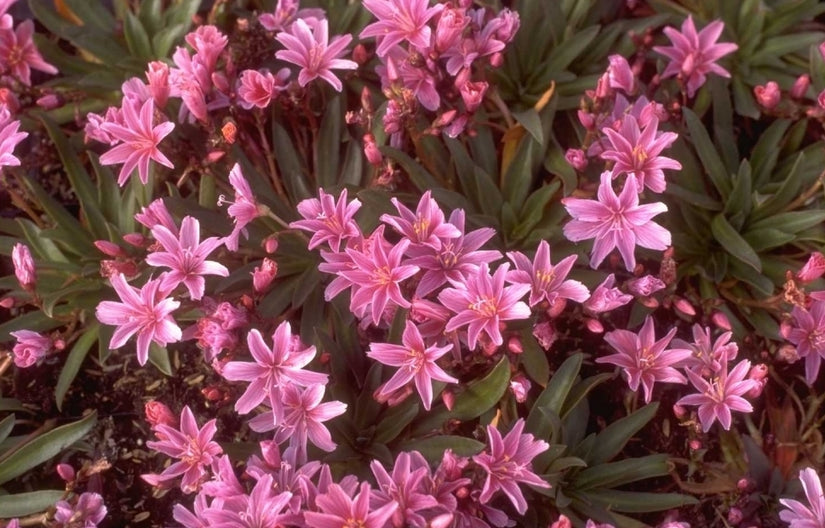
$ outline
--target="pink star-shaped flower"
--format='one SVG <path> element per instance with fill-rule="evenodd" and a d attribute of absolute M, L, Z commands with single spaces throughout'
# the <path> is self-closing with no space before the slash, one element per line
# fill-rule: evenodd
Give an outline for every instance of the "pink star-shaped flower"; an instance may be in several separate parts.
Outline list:
<path fill-rule="evenodd" d="M 718 59 L 738 49 L 738 45 L 731 43 L 716 43 L 724 28 L 724 23 L 720 20 L 713 21 L 698 33 L 691 15 L 682 24 L 681 33 L 672 27 L 665 28 L 664 32 L 671 41 L 672 46 L 653 46 L 654 51 L 668 57 L 671 61 L 662 73 L 661 78 L 677 76 L 685 82 L 689 98 L 693 97 L 695 93 L 705 82 L 707 73 L 714 73 L 726 78 L 730 78 L 730 73 L 716 63 Z"/>
<path fill-rule="evenodd" d="M 336 37 L 329 43 L 328 24 L 327 19 L 317 20 L 311 28 L 304 19 L 297 19 L 287 30 L 277 34 L 276 39 L 287 48 L 276 52 L 276 58 L 301 66 L 298 77 L 298 83 L 303 87 L 313 80 L 319 77 L 325 80 L 339 93 L 342 89 L 341 80 L 330 71 L 334 69 L 354 70 L 359 66 L 352 60 L 338 58 L 352 39 L 351 35 L 341 35 Z"/>
<path fill-rule="evenodd" d="M 654 250 L 665 250 L 671 243 L 670 233 L 660 225 L 651 221 L 653 217 L 668 210 L 666 205 L 660 202 L 649 204 L 639 205 L 638 188 L 635 178 L 628 178 L 618 197 L 611 186 L 612 174 L 605 171 L 601 176 L 601 183 L 598 190 L 598 200 L 590 200 L 571 197 L 564 198 L 562 202 L 573 219 L 563 227 L 564 235 L 573 242 L 595 238 L 590 264 L 595 270 L 613 249 L 618 247 L 628 271 L 632 271 L 636 264 L 634 250 L 636 245 Z"/>
<path fill-rule="evenodd" d="M 128 98 L 123 100 L 123 105 L 121 115 L 124 123 L 105 122 L 99 126 L 113 138 L 122 142 L 105 153 L 99 158 L 102 165 L 110 165 L 124 163 L 118 177 L 118 185 L 123 186 L 137 166 L 140 179 L 143 184 L 148 183 L 149 167 L 149 161 L 153 160 L 169 168 L 174 168 L 173 164 L 158 148 L 159 143 L 174 129 L 174 124 L 167 121 L 154 126 L 154 100 L 150 98 L 146 100 L 138 111 L 137 103 L 134 99 Z"/>

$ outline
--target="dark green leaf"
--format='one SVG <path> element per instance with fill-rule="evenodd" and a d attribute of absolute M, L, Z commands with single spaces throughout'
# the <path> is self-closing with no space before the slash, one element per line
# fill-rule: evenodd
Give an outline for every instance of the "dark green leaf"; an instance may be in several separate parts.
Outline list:
<path fill-rule="evenodd" d="M 726 200 L 731 190 L 731 182 L 726 168 L 702 122 L 690 109 L 684 108 L 683 113 L 686 123 L 690 132 L 690 138 L 701 160 L 707 174 L 710 178 L 723 200 Z"/>
<path fill-rule="evenodd" d="M 66 361 L 60 373 L 55 390 L 55 397 L 58 410 L 62 410 L 62 404 L 66 393 L 72 382 L 75 378 L 92 345 L 98 340 L 100 325 L 96 321 L 88 326 L 84 333 L 75 343 L 67 357 Z"/>
<path fill-rule="evenodd" d="M 328 100 L 320 126 L 314 152 L 316 179 L 318 186 L 325 188 L 335 185 L 340 165 L 340 153 L 343 113 L 341 107 L 341 96 L 335 96 Z"/>
<path fill-rule="evenodd" d="M 587 493 L 586 497 L 592 501 L 602 505 L 606 508 L 615 511 L 627 513 L 637 513 L 661 511 L 698 504 L 698 500 L 692 496 L 672 493 L 655 493 L 614 490 L 594 490 Z"/>
<path fill-rule="evenodd" d="M 655 454 L 643 457 L 626 459 L 616 462 L 594 465 L 576 474 L 571 483 L 578 490 L 615 487 L 645 479 L 663 476 L 669 474 L 668 455 L 664 454 Z"/>
<path fill-rule="evenodd" d="M 55 456 L 75 442 L 83 438 L 96 422 L 96 412 L 92 412 L 81 420 L 54 429 L 27 441 L 24 445 L 7 456 L 0 457 L 0 484 L 7 482 Z"/>
<path fill-rule="evenodd" d="M 631 414 L 610 424 L 598 434 L 593 448 L 585 458 L 589 465 L 601 464 L 607 462 L 621 452 L 627 442 L 655 416 L 659 406 L 658 401 L 645 406 Z"/>
<path fill-rule="evenodd" d="M 562 407 L 574 384 L 580 370 L 583 358 L 583 354 L 575 354 L 565 360 L 551 378 L 547 386 L 536 401 L 528 416 L 526 426 L 526 431 L 535 431 L 541 416 L 541 411 L 560 417 Z"/>
<path fill-rule="evenodd" d="M 484 444 L 474 439 L 461 436 L 442 435 L 432 437 L 412 440 L 401 444 L 400 451 L 418 451 L 430 462 L 435 464 L 441 461 L 444 453 L 448 449 L 452 450 L 455 455 L 460 456 L 469 457 L 480 453 L 484 448 Z"/>
<path fill-rule="evenodd" d="M 124 34 L 129 49 L 133 55 L 146 60 L 154 59 L 154 55 L 149 37 L 140 20 L 130 12 L 127 12 L 124 22 Z"/>
<path fill-rule="evenodd" d="M 39 490 L 41 491 L 28 492 L 5 495 L 0 495 L 0 519 L 19 518 L 45 511 L 52 507 L 60 500 L 64 498 L 65 492 L 61 490 Z"/>
<path fill-rule="evenodd" d="M 541 120 L 538 113 L 535 109 L 531 108 L 520 112 L 514 112 L 512 115 L 530 134 L 539 144 L 543 144 L 544 140 Z"/>
<path fill-rule="evenodd" d="M 728 253 L 750 266 L 757 271 L 761 271 L 761 261 L 756 253 L 745 240 L 728 221 L 723 214 L 717 214 L 711 222 L 711 230 L 714 237 L 719 243 Z"/>

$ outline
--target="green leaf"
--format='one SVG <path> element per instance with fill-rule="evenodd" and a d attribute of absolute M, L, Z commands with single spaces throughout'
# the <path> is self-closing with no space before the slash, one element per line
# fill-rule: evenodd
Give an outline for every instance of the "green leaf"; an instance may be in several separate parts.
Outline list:
<path fill-rule="evenodd" d="M 698 504 L 698 500 L 692 496 L 673 493 L 655 493 L 614 490 L 595 490 L 587 492 L 586 497 L 590 500 L 601 505 L 610 510 L 626 513 L 639 513 L 661 511 Z"/>
<path fill-rule="evenodd" d="M 595 388 L 602 383 L 612 378 L 614 374 L 608 373 L 602 373 L 587 378 L 574 385 L 565 401 L 559 416 L 564 421 L 577 405 Z"/>
<path fill-rule="evenodd" d="M 535 153 L 539 150 L 540 145 L 530 136 L 525 136 L 520 140 L 516 153 L 505 174 L 502 189 L 502 193 L 509 204 L 522 204 L 526 199 L 533 181 L 533 158 Z"/>
<path fill-rule="evenodd" d="M 335 185 L 340 165 L 340 148 L 342 141 L 342 121 L 343 113 L 341 107 L 341 96 L 335 96 L 328 100 L 326 105 L 318 134 L 318 138 L 314 152 L 316 181 L 320 187 L 327 188 Z"/>
<path fill-rule="evenodd" d="M 381 419 L 376 428 L 373 440 L 375 442 L 387 444 L 395 440 L 398 436 L 415 418 L 419 412 L 419 404 L 415 397 L 411 397 L 407 401 L 400 405 L 390 408 L 382 415 Z"/>
<path fill-rule="evenodd" d="M 148 357 L 149 361 L 160 371 L 167 376 L 171 376 L 173 372 L 167 348 L 161 346 L 154 342 L 150 344 Z"/>
<path fill-rule="evenodd" d="M 0 484 L 7 482 L 55 456 L 75 442 L 83 438 L 96 422 L 97 413 L 93 412 L 76 422 L 56 428 L 28 441 L 10 454 L 6 453 L 0 459 Z"/>
<path fill-rule="evenodd" d="M 750 64 L 754 65 L 765 64 L 772 65 L 776 58 L 789 53 L 806 50 L 811 46 L 820 44 L 825 38 L 825 33 L 819 32 L 795 32 L 794 34 L 778 36 L 766 39 L 758 51 L 751 56 L 750 60 Z"/>
<path fill-rule="evenodd" d="M 526 424 L 526 430 L 535 433 L 541 418 L 541 411 L 560 417 L 562 407 L 572 388 L 580 371 L 583 355 L 579 353 L 566 359 L 552 376 L 547 386 L 535 402 L 528 416 Z"/>
<path fill-rule="evenodd" d="M 39 204 L 65 236 L 61 241 L 61 245 L 76 254 L 84 257 L 97 251 L 93 244 L 93 238 L 83 225 L 71 214 L 67 211 L 63 205 L 50 195 L 36 182 L 30 178 L 25 178 L 25 182 Z"/>
<path fill-rule="evenodd" d="M 599 33 L 601 27 L 597 25 L 580 30 L 565 40 L 553 49 L 551 53 L 543 67 L 552 72 L 559 72 L 564 70 L 574 62 L 577 57 L 587 50 L 588 47 Z"/>
<path fill-rule="evenodd" d="M 658 402 L 654 402 L 621 419 L 610 424 L 598 434 L 592 450 L 584 457 L 589 465 L 593 465 L 605 463 L 620 453 L 626 443 L 654 417 L 658 409 Z"/>
<path fill-rule="evenodd" d="M 433 410 L 413 425 L 412 436 L 419 436 L 440 428 L 448 420 L 466 421 L 476 418 L 496 405 L 506 391 L 510 377 L 509 362 L 506 357 L 501 359 L 495 367 L 484 378 L 475 380 L 467 385 L 466 389 L 456 395 L 452 411 L 448 411 L 442 404 L 433 407 Z"/>
<path fill-rule="evenodd" d="M 753 177 L 754 187 L 758 188 L 762 183 L 767 182 L 776 165 L 780 151 L 777 147 L 781 144 L 783 136 L 791 125 L 792 121 L 788 119 L 776 119 L 765 131 L 761 133 L 750 155 L 750 161 L 753 171 Z"/>
<path fill-rule="evenodd" d="M 711 230 L 714 237 L 726 252 L 750 266 L 757 271 L 761 271 L 761 262 L 759 257 L 753 249 L 728 221 L 723 214 L 717 214 L 711 222 Z"/>
<path fill-rule="evenodd" d="M 88 30 L 105 33 L 113 32 L 116 22 L 111 13 L 106 9 L 105 4 L 98 2 L 90 2 L 86 0 L 65 0 L 65 3 L 76 16 L 81 19 Z"/>
<path fill-rule="evenodd" d="M 422 192 L 439 187 L 443 187 L 429 172 L 411 157 L 399 150 L 388 146 L 380 146 L 379 149 L 382 154 L 395 161 L 401 166 L 408 175 L 412 183 Z"/>
<path fill-rule="evenodd" d="M 711 211 L 720 211 L 724 208 L 721 203 L 705 193 L 694 192 L 678 185 L 672 182 L 668 182 L 665 193 L 674 197 L 679 201 L 704 209 Z"/>
<path fill-rule="evenodd" d="M 663 476 L 669 474 L 668 455 L 664 454 L 655 454 L 643 457 L 631 458 L 615 462 L 595 465 L 581 471 L 573 478 L 571 485 L 579 490 L 598 488 L 611 488 L 645 479 Z"/>
<path fill-rule="evenodd" d="M 530 195 L 525 202 L 519 219 L 519 223 L 512 233 L 512 238 L 519 239 L 526 237 L 541 220 L 544 214 L 546 208 L 551 199 L 561 187 L 561 183 L 558 179 L 547 185 L 544 185 L 532 193 Z"/>
<path fill-rule="evenodd" d="M 28 492 L 5 495 L 0 495 L 0 518 L 19 518 L 48 510 L 64 497 L 65 492 L 61 490 L 39 490 L 41 491 Z"/>
<path fill-rule="evenodd" d="M 449 449 L 457 456 L 469 457 L 478 454 L 484 449 L 485 445 L 478 441 L 468 437 L 451 435 L 440 435 L 432 437 L 408 441 L 401 444 L 400 451 L 419 451 L 430 463 L 436 463 L 440 462 L 445 451 Z"/>
<path fill-rule="evenodd" d="M 690 133 L 690 139 L 693 144 L 698 155 L 701 160 L 706 172 L 722 198 L 726 201 L 731 189 L 730 179 L 726 168 L 703 124 L 693 111 L 687 108 L 683 108 L 683 114 Z"/>
<path fill-rule="evenodd" d="M 779 189 L 762 202 L 757 205 L 752 213 L 751 218 L 755 222 L 769 217 L 781 211 L 793 200 L 797 197 L 803 184 L 804 174 L 802 167 L 806 157 L 802 151 L 795 158 L 788 173 L 783 179 Z"/>
<path fill-rule="evenodd" d="M 771 228 L 794 234 L 814 226 L 821 224 L 825 219 L 825 211 L 809 210 L 804 211 L 794 211 L 785 213 L 777 214 L 754 223 L 749 226 L 753 230 Z"/>
<path fill-rule="evenodd" d="M 140 20 L 132 12 L 127 12 L 124 22 L 124 35 L 129 49 L 132 54 L 142 59 L 149 60 L 155 58 L 152 48 L 152 44 L 147 33 Z"/>
<path fill-rule="evenodd" d="M 550 376 L 550 368 L 546 352 L 538 343 L 533 335 L 530 326 L 521 331 L 521 339 L 523 350 L 520 359 L 526 373 L 542 387 L 546 387 Z"/>
<path fill-rule="evenodd" d="M 544 139 L 541 120 L 538 112 L 534 108 L 530 108 L 520 112 L 513 112 L 512 115 L 530 134 L 539 144 L 544 144 Z"/>
<path fill-rule="evenodd" d="M 763 228 L 759 229 L 752 229 L 742 235 L 744 239 L 752 248 L 755 252 L 760 252 L 782 246 L 791 242 L 796 239 L 795 235 L 773 228 Z"/>
<path fill-rule="evenodd" d="M 189 24 L 179 24 L 165 27 L 152 36 L 152 46 L 154 53 L 157 57 L 167 57 L 172 47 L 187 31 Z"/>
<path fill-rule="evenodd" d="M 0 423 L 0 444 L 8 437 L 12 430 L 15 424 L 15 414 L 8 414 Z"/>
<path fill-rule="evenodd" d="M 63 325 L 64 323 L 58 320 L 50 318 L 40 311 L 32 311 L 10 319 L 0 325 L 0 336 L 6 336 L 12 332 L 25 329 L 41 332 L 46 332 Z M 65 314 L 66 310 L 58 310 L 58 314 Z"/>
<path fill-rule="evenodd" d="M 87 328 L 82 336 L 77 340 L 68 356 L 59 376 L 55 390 L 55 397 L 58 410 L 62 410 L 62 404 L 66 393 L 72 382 L 75 378 L 88 352 L 94 343 L 98 341 L 100 327 L 99 323 L 94 322 Z"/>
<path fill-rule="evenodd" d="M 726 215 L 741 214 L 743 219 L 750 214 L 752 203 L 752 182 L 751 167 L 748 160 L 742 160 L 734 182 L 734 186 L 732 191 L 726 202 L 723 213 Z"/>
<path fill-rule="evenodd" d="M 291 139 L 285 128 L 278 121 L 273 119 L 272 132 L 273 149 L 280 176 L 292 202 L 295 203 L 315 195 L 318 190 L 312 189 L 308 182 L 302 165 Z"/>

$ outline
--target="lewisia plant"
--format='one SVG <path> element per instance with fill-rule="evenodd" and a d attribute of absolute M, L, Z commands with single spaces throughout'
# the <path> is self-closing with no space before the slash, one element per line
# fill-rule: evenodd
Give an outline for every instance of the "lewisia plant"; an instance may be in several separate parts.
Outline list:
<path fill-rule="evenodd" d="M 20 3 L 0 0 L 0 251 L 10 257 L 0 302 L 0 526 L 61 528 L 153 525 L 192 528 L 485 528 L 489 527 L 610 528 L 715 526 L 825 528 L 821 473 L 822 361 L 825 356 L 825 274 L 822 128 L 825 116 L 825 46 L 813 0 L 672 9 L 660 2 L 412 0 L 220 2 L 174 1 Z"/>

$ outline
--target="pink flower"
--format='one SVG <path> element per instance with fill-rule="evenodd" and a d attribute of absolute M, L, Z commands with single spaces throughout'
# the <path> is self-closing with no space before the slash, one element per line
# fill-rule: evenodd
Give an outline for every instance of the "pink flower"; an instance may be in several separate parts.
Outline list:
<path fill-rule="evenodd" d="M 565 159 L 569 165 L 571 165 L 576 171 L 583 172 L 587 168 L 588 164 L 588 160 L 584 151 L 580 149 L 574 149 L 570 148 L 565 153 Z"/>
<path fill-rule="evenodd" d="M 410 302 L 404 298 L 400 288 L 400 283 L 416 274 L 419 270 L 418 266 L 400 263 L 410 241 L 403 238 L 387 253 L 383 236 L 383 225 L 376 230 L 377 237 L 369 255 L 347 247 L 346 252 L 354 263 L 356 269 L 341 271 L 340 274 L 358 288 L 352 294 L 350 308 L 358 317 L 363 317 L 369 306 L 372 323 L 378 325 L 389 302 L 401 308 L 410 308 Z"/>
<path fill-rule="evenodd" d="M 348 34 L 335 37 L 330 44 L 328 33 L 328 21 L 324 19 L 317 21 L 312 28 L 302 19 L 297 19 L 289 29 L 278 34 L 276 38 L 287 49 L 276 52 L 276 58 L 301 66 L 298 77 L 299 84 L 303 87 L 313 80 L 319 77 L 327 81 L 339 93 L 342 89 L 342 82 L 329 70 L 336 69 L 354 70 L 359 66 L 354 61 L 338 58 L 353 38 Z"/>
<path fill-rule="evenodd" d="M 50 74 L 58 74 L 58 69 L 46 62 L 36 47 L 32 38 L 34 27 L 32 20 L 26 20 L 18 25 L 14 31 L 9 27 L 0 27 L 0 73 L 5 74 L 9 73 L 27 86 L 31 86 L 31 68 Z"/>
<path fill-rule="evenodd" d="M 414 213 L 397 199 L 393 197 L 391 201 L 396 208 L 400 216 L 393 216 L 385 213 L 380 217 L 381 221 L 388 224 L 405 237 L 414 245 L 429 245 L 436 249 L 441 247 L 441 239 L 453 239 L 458 237 L 462 234 L 455 225 L 445 222 L 444 213 L 433 199 L 428 189 L 421 197 Z"/>
<path fill-rule="evenodd" d="M 169 343 L 179 341 L 183 334 L 170 314 L 180 306 L 179 302 L 172 299 L 165 298 L 167 293 L 161 289 L 161 279 L 150 280 L 140 290 L 128 284 L 123 274 L 117 273 L 109 280 L 123 302 L 103 301 L 97 306 L 96 317 L 101 323 L 118 326 L 109 343 L 110 349 L 117 349 L 124 345 L 132 335 L 137 334 L 137 355 L 140 366 L 144 366 L 148 358 L 149 346 L 152 341 L 163 347 Z"/>
<path fill-rule="evenodd" d="M 24 368 L 32 366 L 40 359 L 46 356 L 53 346 L 53 341 L 51 338 L 29 330 L 21 330 L 14 332 L 10 332 L 11 336 L 18 340 L 13 348 L 14 362 L 17 367 Z"/>
<path fill-rule="evenodd" d="M 150 159 L 170 168 L 174 168 L 172 162 L 158 149 L 158 145 L 174 128 L 174 124 L 167 121 L 153 127 L 154 111 L 154 99 L 149 99 L 144 102 L 138 114 L 137 104 L 131 99 L 123 99 L 122 113 L 123 123 L 105 122 L 99 126 L 115 139 L 122 141 L 120 145 L 115 146 L 100 157 L 100 161 L 102 165 L 124 164 L 118 176 L 118 183 L 121 187 L 125 184 L 135 167 L 137 167 L 140 179 L 144 185 L 148 182 Z"/>
<path fill-rule="evenodd" d="M 718 420 L 726 431 L 730 428 L 732 419 L 731 410 L 743 412 L 749 412 L 753 411 L 752 405 L 746 400 L 742 396 L 758 386 L 758 382 L 751 379 L 745 379 L 750 369 L 750 361 L 744 360 L 739 363 L 728 373 L 727 368 L 727 362 L 725 362 L 719 372 L 714 375 L 710 382 L 706 380 L 692 370 L 688 369 L 687 374 L 694 387 L 698 390 L 700 394 L 690 394 L 677 401 L 677 405 L 699 405 L 698 413 L 704 432 L 709 430 L 714 421 Z"/>
<path fill-rule="evenodd" d="M 290 223 L 290 228 L 303 230 L 313 233 L 307 248 L 313 249 L 325 242 L 329 244 L 330 248 L 335 252 L 339 251 L 341 242 L 351 238 L 361 238 L 361 231 L 354 219 L 354 215 L 361 208 L 361 203 L 357 198 L 347 203 L 347 190 L 343 189 L 338 198 L 337 203 L 333 196 L 319 189 L 319 198 L 306 199 L 299 203 L 297 207 L 298 212 L 305 219 Z"/>
<path fill-rule="evenodd" d="M 636 245 L 650 249 L 663 250 L 671 245 L 671 236 L 667 230 L 650 219 L 667 210 L 666 205 L 660 202 L 651 204 L 639 205 L 638 188 L 635 178 L 628 178 L 621 193 L 617 196 L 611 186 L 611 173 L 603 172 L 601 178 L 601 182 L 598 192 L 598 201 L 568 197 L 561 200 L 568 212 L 573 218 L 563 229 L 564 235 L 573 242 L 595 238 L 590 265 L 595 269 L 614 248 L 618 247 L 628 270 L 633 270 L 636 264 L 634 249 Z"/>
<path fill-rule="evenodd" d="M 165 108 L 170 93 L 169 74 L 169 67 L 165 62 L 159 61 L 153 61 L 148 63 L 147 68 L 146 75 L 149 85 L 149 90 L 156 104 L 160 108 Z"/>
<path fill-rule="evenodd" d="M 229 272 L 227 268 L 217 262 L 206 260 L 210 253 L 223 243 L 223 239 L 212 236 L 200 243 L 200 230 L 199 221 L 193 217 L 187 215 L 182 221 L 179 235 L 172 232 L 162 225 L 155 226 L 152 230 L 152 234 L 165 250 L 151 253 L 145 259 L 149 265 L 168 267 L 171 271 L 163 274 L 161 287 L 169 292 L 182 283 L 186 286 L 192 299 L 197 300 L 201 299 L 204 293 L 205 281 L 202 275 L 216 275 L 224 277 L 228 276 Z"/>
<path fill-rule="evenodd" d="M 738 49 L 738 45 L 731 43 L 716 43 L 724 28 L 724 24 L 720 19 L 710 23 L 701 31 L 697 33 L 691 14 L 682 24 L 681 33 L 672 27 L 665 28 L 664 32 L 672 42 L 673 46 L 653 46 L 654 51 L 668 57 L 671 61 L 662 73 L 661 78 L 677 76 L 685 82 L 689 97 L 693 97 L 695 93 L 705 82 L 707 73 L 715 73 L 723 77 L 730 78 L 730 73 L 716 63 L 718 59 Z"/>
<path fill-rule="evenodd" d="M 655 117 L 640 131 L 639 122 L 631 115 L 626 115 L 618 132 L 609 127 L 603 129 L 613 147 L 604 151 L 600 155 L 602 159 L 615 161 L 612 171 L 613 178 L 625 173 L 636 180 L 637 190 L 641 191 L 646 186 L 656 193 L 664 192 L 666 185 L 663 169 L 681 170 L 682 166 L 678 161 L 659 155 L 663 150 L 668 147 L 677 139 L 678 135 L 672 132 L 658 133 L 658 121 Z"/>
<path fill-rule="evenodd" d="M 151 230 L 158 226 L 164 226 L 169 232 L 174 233 L 177 237 L 178 229 L 162 198 L 158 198 L 150 203 L 148 206 L 142 208 L 140 213 L 135 214 L 135 220 Z"/>
<path fill-rule="evenodd" d="M 148 447 L 179 460 L 173 463 L 160 474 L 150 474 L 142 475 L 143 479 L 153 486 L 157 486 L 183 475 L 180 486 L 183 493 L 193 493 L 198 489 L 207 476 L 207 469 L 212 463 L 213 459 L 222 453 L 221 447 L 212 439 L 217 430 L 216 419 L 209 420 L 200 430 L 190 408 L 186 405 L 181 412 L 179 430 L 168 425 L 160 424 L 156 426 L 158 436 L 163 435 L 163 440 L 146 442 Z"/>
<path fill-rule="evenodd" d="M 55 510 L 54 519 L 60 526 L 67 527 L 81 526 L 84 528 L 94 528 L 103 521 L 107 513 L 107 509 L 101 495 L 91 492 L 83 492 L 74 505 L 65 500 L 58 501 L 55 505 Z"/>
<path fill-rule="evenodd" d="M 330 484 L 326 492 L 318 496 L 315 500 L 319 512 L 309 511 L 304 512 L 304 522 L 308 528 L 340 528 L 346 526 L 352 526 L 362 528 L 384 528 L 399 506 L 395 501 L 390 502 L 383 506 L 371 511 L 370 504 L 371 491 L 369 483 L 364 482 L 360 484 L 359 492 L 354 499 L 338 484 Z"/>
<path fill-rule="evenodd" d="M 11 119 L 9 110 L 5 104 L 0 103 L 0 170 L 4 166 L 20 166 L 20 159 L 13 154 L 15 147 L 28 136 L 28 132 L 19 132 L 20 121 Z"/>
<path fill-rule="evenodd" d="M 241 106 L 246 109 L 250 109 L 254 107 L 265 108 L 270 104 L 270 101 L 286 88 L 286 83 L 291 72 L 285 68 L 280 70 L 276 77 L 268 71 L 261 72 L 254 70 L 245 70 L 241 73 L 238 94 Z"/>
<path fill-rule="evenodd" d="M 278 432 L 275 436 L 274 441 L 279 444 L 289 439 L 289 445 L 297 451 L 297 460 L 299 464 L 307 463 L 306 447 L 308 439 L 317 447 L 328 452 L 334 451 L 337 445 L 332 439 L 331 434 L 323 423 L 346 412 L 347 405 L 339 401 L 321 403 L 326 389 L 324 384 L 311 385 L 304 389 L 295 384 L 286 384 L 281 392 L 283 411 L 283 421 Z"/>
<path fill-rule="evenodd" d="M 473 457 L 473 461 L 486 471 L 487 475 L 479 500 L 482 504 L 489 502 L 495 492 L 501 490 L 505 493 L 519 514 L 524 514 L 527 509 L 527 503 L 517 483 L 523 483 L 542 488 L 549 488 L 550 484 L 541 478 L 532 471 L 531 462 L 533 458 L 549 448 L 549 444 L 541 440 L 535 440 L 532 434 L 522 434 L 525 423 L 521 417 L 514 425 L 510 432 L 503 438 L 497 428 L 492 425 L 486 426 L 490 452 L 485 452 Z"/>
<path fill-rule="evenodd" d="M 36 283 L 36 278 L 35 265 L 29 247 L 21 243 L 16 243 L 12 250 L 12 259 L 15 275 L 19 283 L 24 290 L 31 291 L 34 287 Z"/>
<path fill-rule="evenodd" d="M 460 282 L 466 279 L 470 274 L 475 273 L 481 263 L 494 261 L 502 257 L 498 250 L 479 250 L 483 245 L 496 234 L 493 228 L 481 228 L 465 234 L 465 212 L 461 209 L 456 209 L 450 214 L 449 223 L 459 231 L 459 237 L 448 239 L 442 239 L 438 248 L 429 245 L 415 246 L 408 248 L 409 264 L 415 264 L 425 271 L 416 289 L 416 296 L 423 297 L 434 291 L 449 281 Z"/>
<path fill-rule="evenodd" d="M 428 7 L 428 0 L 364 0 L 363 5 L 379 20 L 367 26 L 360 34 L 358 38 L 376 37 L 380 39 L 376 52 L 380 56 L 385 56 L 392 47 L 406 40 L 420 51 L 426 51 L 431 45 L 431 29 L 427 24 L 430 19 L 442 10 L 442 4 L 432 7 Z"/>
<path fill-rule="evenodd" d="M 811 386 L 817 378 L 822 359 L 825 355 L 825 301 L 814 301 L 811 305 L 809 311 L 797 306 L 793 306 L 792 315 L 794 324 L 786 338 L 796 346 L 799 357 L 806 357 L 806 380 Z"/>
<path fill-rule="evenodd" d="M 814 469 L 810 467 L 800 470 L 799 477 L 810 507 L 796 500 L 790 499 L 780 499 L 780 503 L 787 508 L 779 513 L 780 520 L 789 523 L 789 528 L 825 528 L 825 497 L 820 479 Z"/>
<path fill-rule="evenodd" d="M 265 214 L 266 209 L 258 204 L 246 179 L 241 170 L 240 164 L 236 163 L 229 173 L 229 181 L 235 192 L 233 203 L 228 201 L 220 195 L 218 204 L 229 203 L 228 214 L 233 218 L 235 225 L 231 234 L 226 237 L 224 241 L 226 247 L 231 251 L 237 251 L 240 233 L 246 234 L 246 226 L 257 217 Z"/>
<path fill-rule="evenodd" d="M 390 475 L 378 460 L 374 460 L 369 464 L 379 488 L 371 493 L 371 506 L 376 509 L 394 502 L 399 506 L 391 519 L 392 527 L 428 527 L 435 526 L 427 521 L 434 517 L 434 509 L 440 504 L 431 491 L 434 485 L 429 464 L 418 451 L 398 453 Z"/>
<path fill-rule="evenodd" d="M 285 525 L 288 515 L 283 511 L 294 495 L 290 491 L 280 491 L 272 475 L 266 474 L 259 479 L 250 493 L 233 496 L 232 507 L 216 508 L 209 508 L 204 512 L 204 516 L 209 522 L 208 526 L 221 526 L 227 528 L 281 527 Z"/>
<path fill-rule="evenodd" d="M 247 345 L 254 362 L 231 361 L 224 366 L 222 374 L 229 381 L 246 381 L 250 383 L 245 392 L 235 403 L 235 410 L 240 414 L 246 414 L 262 403 L 267 396 L 275 414 L 275 420 L 280 422 L 281 412 L 282 389 L 287 385 L 296 384 L 302 386 L 308 386 L 314 384 L 324 384 L 328 381 L 326 374 L 304 370 L 305 366 L 315 357 L 316 351 L 314 346 L 302 348 L 298 336 L 293 336 L 289 322 L 285 321 L 278 325 L 272 337 L 274 345 L 270 348 L 265 342 L 259 331 L 255 329 L 251 330 L 247 336 Z"/>
<path fill-rule="evenodd" d="M 482 330 L 497 347 L 504 342 L 499 326 L 502 321 L 521 319 L 527 319 L 530 315 L 530 308 L 520 299 L 532 288 L 526 284 L 520 284 L 504 287 L 505 278 L 510 264 L 501 264 L 491 277 L 487 263 L 482 263 L 478 270 L 464 281 L 454 283 L 454 287 L 443 290 L 438 296 L 440 302 L 455 313 L 446 326 L 446 331 L 451 332 L 467 325 L 469 348 L 474 349 Z"/>
<path fill-rule="evenodd" d="M 582 304 L 588 311 L 595 313 L 601 313 L 610 311 L 629 302 L 633 299 L 632 295 L 625 294 L 618 289 L 614 287 L 615 281 L 615 274 L 610 274 L 593 292 L 589 298 Z"/>
<path fill-rule="evenodd" d="M 301 18 L 309 22 L 313 22 L 325 18 L 325 13 L 323 9 L 299 9 L 299 0 L 278 0 L 275 9 L 273 13 L 266 13 L 259 15 L 258 20 L 265 29 L 269 31 L 282 31 L 294 22 L 297 18 Z"/>
<path fill-rule="evenodd" d="M 651 275 L 645 275 L 645 276 L 630 280 L 625 283 L 627 290 L 632 294 L 638 297 L 648 297 L 654 293 L 663 289 L 666 287 L 665 283 L 658 278 Z"/>
<path fill-rule="evenodd" d="M 738 352 L 738 345 L 730 340 L 733 334 L 729 331 L 721 334 L 715 341 L 711 342 L 710 328 L 703 328 L 698 324 L 694 324 L 692 328 L 693 342 L 689 343 L 679 339 L 674 340 L 674 345 L 681 348 L 691 349 L 692 355 L 683 363 L 688 367 L 706 375 L 711 375 L 726 368 L 727 363 L 735 358 Z"/>
<path fill-rule="evenodd" d="M 685 384 L 687 379 L 672 366 L 691 356 L 692 352 L 686 349 L 665 349 L 676 333 L 677 329 L 673 327 L 666 336 L 656 341 L 652 316 L 647 316 L 639 334 L 624 330 L 615 330 L 606 334 L 604 338 L 618 353 L 596 359 L 596 363 L 610 363 L 622 368 L 621 373 L 627 380 L 631 390 L 638 391 L 639 385 L 643 386 L 646 404 L 651 401 L 653 386 L 656 381 Z"/>
<path fill-rule="evenodd" d="M 260 266 L 256 266 L 252 273 L 253 283 L 253 290 L 257 293 L 263 293 L 268 290 L 278 271 L 278 266 L 277 262 L 269 258 L 264 258 Z"/>
<path fill-rule="evenodd" d="M 402 345 L 397 345 L 386 343 L 372 343 L 367 355 L 383 364 L 401 368 L 380 389 L 380 394 L 387 396 L 413 380 L 426 410 L 430 410 L 432 398 L 432 379 L 449 383 L 458 383 L 457 379 L 449 375 L 437 365 L 436 361 L 451 349 L 452 345 L 441 347 L 432 346 L 427 347 L 417 327 L 413 322 L 408 320 L 402 336 Z"/>
<path fill-rule="evenodd" d="M 536 305 L 543 300 L 547 301 L 552 307 L 558 299 L 569 299 L 579 302 L 585 301 L 589 296 L 589 292 L 583 284 L 574 280 L 565 280 L 578 256 L 574 255 L 566 257 L 554 266 L 551 262 L 549 243 L 543 239 L 539 244 L 533 263 L 520 252 L 508 252 L 507 257 L 517 266 L 515 270 L 509 271 L 506 278 L 508 282 L 515 284 L 527 284 L 531 286 L 531 292 L 529 303 L 531 307 Z"/>

